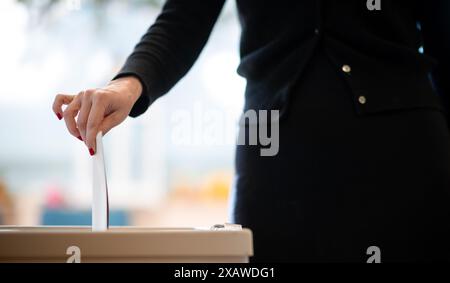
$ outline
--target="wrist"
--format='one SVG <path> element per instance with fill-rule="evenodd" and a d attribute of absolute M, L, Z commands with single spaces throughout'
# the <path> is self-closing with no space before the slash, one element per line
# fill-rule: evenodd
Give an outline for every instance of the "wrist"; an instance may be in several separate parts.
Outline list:
<path fill-rule="evenodd" d="M 124 86 L 128 91 L 130 98 L 133 102 L 133 103 L 137 101 L 141 95 L 143 91 L 143 86 L 141 82 L 137 77 L 133 76 L 127 76 L 125 77 L 119 78 L 111 82 L 112 83 L 119 83 Z"/>

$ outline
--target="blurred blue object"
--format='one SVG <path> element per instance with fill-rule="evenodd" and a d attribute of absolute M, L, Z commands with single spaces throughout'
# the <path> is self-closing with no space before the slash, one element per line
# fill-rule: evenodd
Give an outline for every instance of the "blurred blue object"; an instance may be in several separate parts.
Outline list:
<path fill-rule="evenodd" d="M 91 225 L 91 211 L 87 210 L 85 211 L 58 209 L 45 209 L 41 221 L 42 225 L 70 226 L 78 226 Z M 111 226 L 128 226 L 130 222 L 128 213 L 124 210 L 113 210 L 109 212 L 109 222 Z"/>

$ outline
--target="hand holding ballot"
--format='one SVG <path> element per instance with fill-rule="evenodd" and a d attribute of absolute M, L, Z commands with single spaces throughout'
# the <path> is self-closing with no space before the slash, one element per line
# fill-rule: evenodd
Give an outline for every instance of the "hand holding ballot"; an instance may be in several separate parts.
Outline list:
<path fill-rule="evenodd" d="M 96 151 L 96 137 L 99 132 L 106 134 L 114 127 L 123 122 L 127 117 L 135 103 L 141 95 L 143 88 L 139 80 L 133 77 L 124 77 L 112 81 L 106 86 L 102 88 L 85 90 L 76 95 L 58 94 L 55 98 L 53 105 L 53 110 L 60 121 L 64 118 L 68 131 L 75 137 L 85 142 L 91 155 L 94 155 Z M 63 105 L 67 105 L 66 109 L 62 109 Z"/>

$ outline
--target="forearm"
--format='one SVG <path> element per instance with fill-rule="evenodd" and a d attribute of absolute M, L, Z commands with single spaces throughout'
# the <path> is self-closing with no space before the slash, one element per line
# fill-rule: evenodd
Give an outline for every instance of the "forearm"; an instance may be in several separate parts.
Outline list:
<path fill-rule="evenodd" d="M 169 91 L 188 71 L 193 65 L 207 41 L 211 31 L 224 3 L 224 0 L 168 0 L 164 6 L 162 11 L 155 22 L 148 30 L 137 45 L 116 78 L 132 76 L 138 79 L 142 84 L 142 94 L 132 111 L 131 116 L 137 116 L 143 113 L 153 101 Z"/>

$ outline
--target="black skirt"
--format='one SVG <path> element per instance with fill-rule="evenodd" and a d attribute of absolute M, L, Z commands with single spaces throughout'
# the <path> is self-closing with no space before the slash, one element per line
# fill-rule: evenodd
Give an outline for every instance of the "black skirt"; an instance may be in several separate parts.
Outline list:
<path fill-rule="evenodd" d="M 450 136 L 444 114 L 438 110 L 428 109 L 405 109 L 362 116 L 357 115 L 347 86 L 325 56 L 319 53 L 315 55 L 293 94 L 287 115 L 280 123 L 280 140 L 279 153 L 273 157 L 262 157 L 258 146 L 238 146 L 236 157 L 236 176 L 233 207 L 234 221 L 252 230 L 254 235 L 254 262 L 282 261 L 309 262 L 366 262 L 370 257 L 368 248 L 374 246 L 380 249 L 381 262 L 398 261 L 421 261 L 448 260 L 448 251 L 450 216 Z"/>

